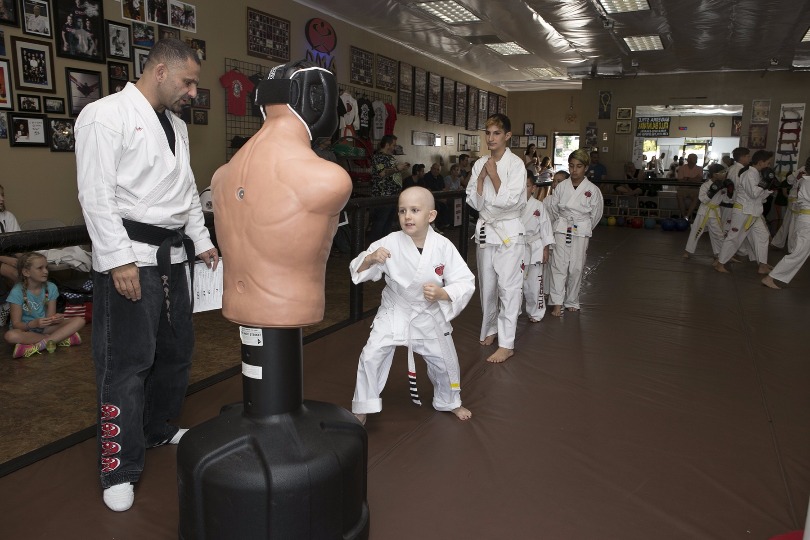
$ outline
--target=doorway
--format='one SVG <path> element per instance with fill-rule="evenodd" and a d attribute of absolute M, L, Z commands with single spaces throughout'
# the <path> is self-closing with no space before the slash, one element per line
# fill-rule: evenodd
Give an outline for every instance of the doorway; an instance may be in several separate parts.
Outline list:
<path fill-rule="evenodd" d="M 580 148 L 580 137 L 578 133 L 553 132 L 553 161 L 552 166 L 555 172 L 561 170 L 568 171 L 568 157 L 570 153 Z"/>

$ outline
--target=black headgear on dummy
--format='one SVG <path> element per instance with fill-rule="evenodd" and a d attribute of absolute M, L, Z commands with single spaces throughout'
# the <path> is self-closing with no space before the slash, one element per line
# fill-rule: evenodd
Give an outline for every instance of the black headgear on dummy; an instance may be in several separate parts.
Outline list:
<path fill-rule="evenodd" d="M 337 104 L 338 95 L 336 79 L 333 73 L 310 62 L 298 61 L 273 67 L 266 80 L 259 83 L 255 103 L 260 106 L 264 116 L 264 105 L 273 104 L 285 104 L 300 119 L 307 129 L 311 140 L 331 136 L 338 127 Z"/>

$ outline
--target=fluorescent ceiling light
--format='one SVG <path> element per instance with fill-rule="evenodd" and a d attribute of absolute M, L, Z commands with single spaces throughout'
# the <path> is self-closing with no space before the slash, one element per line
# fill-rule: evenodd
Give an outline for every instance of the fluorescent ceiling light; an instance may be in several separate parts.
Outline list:
<path fill-rule="evenodd" d="M 802 42 L 810 42 L 810 29 L 808 29 L 808 30 L 803 37 L 801 41 Z"/>
<path fill-rule="evenodd" d="M 633 52 L 646 51 L 661 50 L 665 49 L 659 35 L 648 35 L 646 36 L 631 36 L 623 38 L 629 49 Z"/>
<path fill-rule="evenodd" d="M 647 0 L 598 0 L 606 12 L 610 14 L 615 13 L 621 13 L 638 11 L 649 10 L 651 9 Z"/>
<path fill-rule="evenodd" d="M 415 3 L 415 6 L 425 11 L 447 23 L 451 24 L 455 24 L 481 21 L 478 17 L 456 2 L 451 0 L 442 0 L 440 1 Z"/>
<path fill-rule="evenodd" d="M 524 70 L 524 71 L 528 73 L 537 79 L 542 79 L 565 78 L 564 74 L 559 70 L 555 68 L 529 68 Z"/>
<path fill-rule="evenodd" d="M 503 55 L 516 55 L 531 54 L 515 42 L 506 42 L 508 43 L 490 44 L 485 45 L 497 53 Z"/>

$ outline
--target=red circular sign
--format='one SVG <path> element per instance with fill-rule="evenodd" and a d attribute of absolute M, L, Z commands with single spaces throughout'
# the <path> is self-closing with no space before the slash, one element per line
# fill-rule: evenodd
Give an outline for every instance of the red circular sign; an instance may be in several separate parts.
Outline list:
<path fill-rule="evenodd" d="M 307 22 L 305 33 L 306 38 L 312 49 L 320 53 L 329 54 L 335 49 L 337 40 L 336 32 L 330 23 L 320 18 L 313 18 Z"/>

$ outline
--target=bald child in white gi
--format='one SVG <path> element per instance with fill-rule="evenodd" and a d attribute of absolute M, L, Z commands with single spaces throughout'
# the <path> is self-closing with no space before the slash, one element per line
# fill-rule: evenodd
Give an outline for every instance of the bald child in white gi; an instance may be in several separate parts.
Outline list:
<path fill-rule="evenodd" d="M 380 412 L 382 407 L 381 393 L 387 380 L 396 346 L 407 346 L 409 350 L 409 376 L 414 377 L 413 352 L 422 355 L 427 365 L 427 373 L 434 387 L 433 405 L 436 410 L 453 412 L 460 420 L 468 420 L 472 413 L 461 405 L 459 364 L 452 338 L 450 321 L 460 313 L 469 301 L 475 289 L 475 278 L 453 244 L 430 227 L 437 215 L 433 194 L 421 187 L 411 187 L 401 193 L 397 209 L 401 231 L 394 232 L 373 243 L 349 264 L 353 282 L 376 281 L 385 276 L 386 286 L 382 292 L 381 305 L 373 322 L 370 336 L 360 356 L 352 411 L 364 424 L 368 414 Z M 418 398 L 412 385 L 412 399 L 419 404 Z"/>

